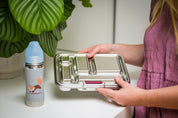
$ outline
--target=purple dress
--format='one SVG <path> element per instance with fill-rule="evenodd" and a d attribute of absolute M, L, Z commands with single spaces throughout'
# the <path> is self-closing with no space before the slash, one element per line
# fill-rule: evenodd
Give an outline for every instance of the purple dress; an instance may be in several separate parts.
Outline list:
<path fill-rule="evenodd" d="M 145 89 L 153 89 L 171 86 L 178 85 L 178 55 L 176 55 L 176 49 L 175 51 L 176 46 L 175 41 L 175 37 L 174 33 L 173 28 L 169 31 L 171 20 L 169 9 L 167 5 L 165 5 L 163 9 L 163 11 L 160 17 L 156 23 L 155 22 L 154 26 L 145 32 L 144 41 L 144 62 L 141 74 L 138 81 L 138 87 Z M 161 108 L 151 107 L 145 107 L 139 106 L 141 107 L 135 107 L 135 118 L 178 118 L 178 110 L 174 110 Z M 158 0 L 152 0 L 151 7 L 151 13 L 153 9 L 157 1 Z"/>

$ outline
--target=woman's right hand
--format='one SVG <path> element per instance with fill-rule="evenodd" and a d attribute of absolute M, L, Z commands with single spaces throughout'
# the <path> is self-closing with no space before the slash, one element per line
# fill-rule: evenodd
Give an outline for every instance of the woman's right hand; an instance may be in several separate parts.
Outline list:
<path fill-rule="evenodd" d="M 90 58 L 94 56 L 94 55 L 98 53 L 109 54 L 118 54 L 123 57 L 125 62 L 129 64 L 131 64 L 137 66 L 142 66 L 144 61 L 144 45 L 142 44 L 135 45 L 131 45 L 116 43 L 118 44 L 101 44 L 95 45 L 91 47 L 84 49 L 78 52 L 79 53 L 88 53 L 88 58 Z"/>
<path fill-rule="evenodd" d="M 113 49 L 114 44 L 97 44 L 99 45 L 95 45 L 91 47 L 84 49 L 78 52 L 79 53 L 88 53 L 88 55 L 87 55 L 89 58 L 94 56 L 95 54 L 100 53 L 104 53 L 102 54 L 106 53 L 104 54 L 109 53 L 114 53 L 114 47 Z"/>

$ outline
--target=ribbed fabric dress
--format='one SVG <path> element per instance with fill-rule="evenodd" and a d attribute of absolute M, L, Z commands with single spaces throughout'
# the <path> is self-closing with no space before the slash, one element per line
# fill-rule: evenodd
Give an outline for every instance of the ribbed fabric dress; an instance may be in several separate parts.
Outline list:
<path fill-rule="evenodd" d="M 144 62 L 141 74 L 140 75 L 137 85 L 141 88 L 146 89 L 153 89 L 167 87 L 169 86 L 178 85 L 178 53 L 176 56 L 176 50 L 175 37 L 173 27 L 169 32 L 171 22 L 171 18 L 169 8 L 166 4 L 163 9 L 163 11 L 160 17 L 154 25 L 154 26 L 149 29 L 145 32 L 144 41 Z M 149 107 L 135 107 L 135 118 L 178 118 L 178 110 L 174 110 L 161 108 Z M 151 5 L 151 13 L 155 5 L 158 0 L 152 0 Z"/>

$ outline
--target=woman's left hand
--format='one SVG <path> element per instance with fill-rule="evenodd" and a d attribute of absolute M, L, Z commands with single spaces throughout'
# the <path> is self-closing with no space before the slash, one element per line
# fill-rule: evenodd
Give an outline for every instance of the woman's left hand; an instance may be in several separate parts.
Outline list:
<path fill-rule="evenodd" d="M 97 88 L 96 90 L 101 94 L 115 102 L 120 105 L 126 106 L 130 105 L 128 106 L 137 106 L 141 104 L 142 100 L 142 94 L 144 93 L 144 89 L 141 89 L 130 84 L 117 77 L 115 77 L 115 80 L 117 84 L 121 87 L 119 90 L 115 90 L 104 88 Z"/>

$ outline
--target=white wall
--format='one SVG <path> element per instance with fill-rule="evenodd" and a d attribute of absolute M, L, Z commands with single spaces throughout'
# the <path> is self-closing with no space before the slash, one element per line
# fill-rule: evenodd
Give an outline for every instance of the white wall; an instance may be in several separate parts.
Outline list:
<path fill-rule="evenodd" d="M 93 6 L 92 8 L 84 8 L 78 0 L 73 0 L 76 7 L 73 12 L 72 16 L 69 18 L 67 24 L 68 24 L 67 28 L 63 31 L 63 40 L 59 42 L 58 48 L 74 50 L 72 51 L 78 51 L 80 50 L 96 44 L 105 43 L 112 43 L 113 37 L 113 0 L 91 0 L 91 2 Z"/>
<path fill-rule="evenodd" d="M 150 8 L 151 0 L 117 0 L 116 17 L 116 43 L 120 43 L 133 44 L 143 43 L 143 39 L 145 30 L 147 27 L 149 23 Z"/>
<path fill-rule="evenodd" d="M 115 41 L 116 43 L 133 44 L 143 44 L 144 34 L 145 30 L 149 24 L 150 8 L 151 0 L 117 0 L 116 17 L 116 24 Z M 139 77 L 141 71 L 141 67 L 138 67 L 127 64 L 128 71 L 132 81 L 130 82 L 134 85 L 136 85 L 138 77 Z"/>

